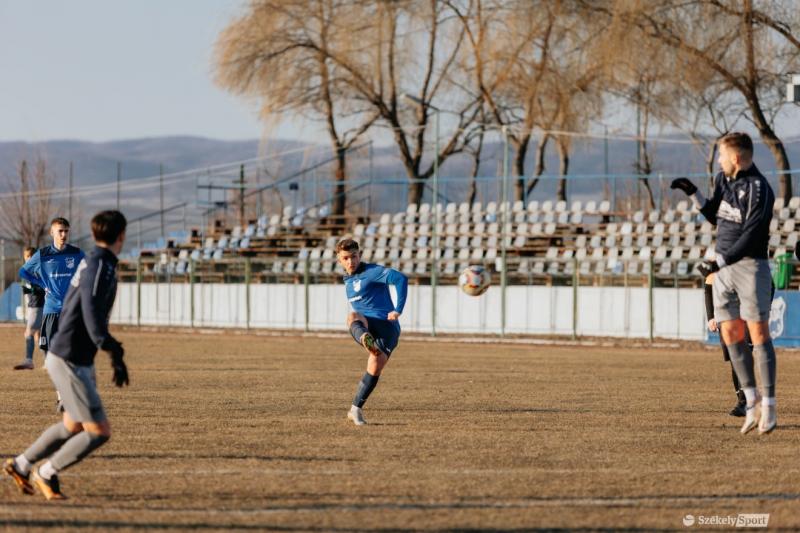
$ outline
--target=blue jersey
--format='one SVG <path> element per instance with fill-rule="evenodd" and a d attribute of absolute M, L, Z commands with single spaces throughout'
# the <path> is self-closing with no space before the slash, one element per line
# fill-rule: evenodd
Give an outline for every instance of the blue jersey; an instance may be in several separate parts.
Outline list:
<path fill-rule="evenodd" d="M 69 288 L 71 279 L 84 256 L 83 252 L 77 247 L 67 244 L 62 250 L 58 250 L 52 245 L 41 248 L 21 267 L 19 274 L 21 278 L 46 290 L 43 314 L 56 314 L 61 312 L 63 302 Z"/>
<path fill-rule="evenodd" d="M 370 263 L 361 263 L 353 275 L 345 275 L 344 280 L 347 298 L 352 309 L 368 318 L 371 317 L 386 320 L 389 313 L 393 311 L 402 313 L 406 301 L 408 282 L 407 278 L 397 270 Z M 394 285 L 397 293 L 397 304 L 393 304 L 389 290 L 389 285 Z"/>

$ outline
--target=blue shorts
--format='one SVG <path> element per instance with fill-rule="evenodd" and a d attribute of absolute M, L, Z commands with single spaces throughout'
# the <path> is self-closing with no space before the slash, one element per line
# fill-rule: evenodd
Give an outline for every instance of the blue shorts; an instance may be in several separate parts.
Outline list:
<path fill-rule="evenodd" d="M 375 339 L 379 347 L 387 356 L 391 356 L 392 352 L 398 345 L 401 331 L 399 321 L 391 321 L 370 317 L 366 317 L 368 324 L 368 330 Z"/>

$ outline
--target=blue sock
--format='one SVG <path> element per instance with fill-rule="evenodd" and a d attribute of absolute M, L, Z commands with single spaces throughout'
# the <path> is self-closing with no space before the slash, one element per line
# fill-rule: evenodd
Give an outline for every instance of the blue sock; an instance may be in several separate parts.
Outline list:
<path fill-rule="evenodd" d="M 365 373 L 360 382 L 353 402 L 353 405 L 360 408 L 364 405 L 369 396 L 377 385 L 380 376 L 374 376 L 368 373 Z"/>
<path fill-rule="evenodd" d="M 368 333 L 368 328 L 359 320 L 357 320 L 352 322 L 350 326 L 350 330 L 351 334 L 357 343 L 361 344 L 361 338 L 363 334 Z"/>

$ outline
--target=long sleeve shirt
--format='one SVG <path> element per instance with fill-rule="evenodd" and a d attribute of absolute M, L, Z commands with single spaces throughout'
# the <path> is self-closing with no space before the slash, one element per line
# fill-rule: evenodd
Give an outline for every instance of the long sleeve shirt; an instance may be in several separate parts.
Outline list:
<path fill-rule="evenodd" d="M 60 313 L 63 305 L 64 298 L 69 288 L 71 279 L 84 256 L 84 252 L 72 245 L 66 244 L 63 249 L 59 250 L 52 245 L 46 246 L 37 251 L 19 270 L 20 278 L 32 284 L 43 288 L 46 292 L 43 314 L 53 314 Z"/>
<path fill-rule="evenodd" d="M 117 342 L 109 332 L 108 323 L 110 313 L 114 304 L 117 287 L 116 273 L 117 257 L 107 248 L 95 247 L 86 258 L 82 260 L 70 284 L 59 321 L 59 329 L 50 346 L 50 352 L 76 365 L 87 366 L 92 365 L 98 349 L 107 349 Z"/>
<path fill-rule="evenodd" d="M 402 313 L 406 302 L 408 282 L 406 276 L 394 269 L 370 263 L 361 263 L 353 275 L 345 275 L 344 280 L 347 298 L 352 309 L 368 318 L 371 317 L 386 320 L 389 312 Z M 392 301 L 388 285 L 396 286 L 397 300 L 396 306 Z"/>
<path fill-rule="evenodd" d="M 739 171 L 734 178 L 729 178 L 720 172 L 714 179 L 714 194 L 700 206 L 700 210 L 707 220 L 718 227 L 716 250 L 720 266 L 733 264 L 745 257 L 764 259 L 768 258 L 769 229 L 775 197 L 770 185 L 753 163 L 749 169 Z"/>

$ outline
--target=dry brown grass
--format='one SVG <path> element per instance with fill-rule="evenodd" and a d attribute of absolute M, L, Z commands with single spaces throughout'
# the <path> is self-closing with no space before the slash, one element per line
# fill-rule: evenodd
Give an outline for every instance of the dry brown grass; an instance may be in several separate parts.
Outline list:
<path fill-rule="evenodd" d="M 800 443 L 800 359 L 796 353 L 779 351 L 779 428 L 772 436 L 738 435 L 739 420 L 726 415 L 733 401 L 728 371 L 718 351 L 488 345 L 402 341 L 364 413 L 371 425 L 356 429 L 344 418 L 366 358 L 343 333 L 340 340 L 302 337 L 279 338 L 236 334 L 152 333 L 127 330 L 119 333 L 127 348 L 133 386 L 125 390 L 112 389 L 106 356 L 97 359 L 101 392 L 115 431 L 112 441 L 91 458 L 62 475 L 62 487 L 71 499 L 60 504 L 20 495 L 7 478 L 0 486 L 0 527 L 81 526 L 99 529 L 255 529 L 347 531 L 364 530 L 599 528 L 682 529 L 683 515 L 727 515 L 742 512 L 771 512 L 770 527 L 800 528 L 797 450 Z M 3 457 L 18 453 L 55 419 L 52 388 L 44 371 L 11 372 L 23 348 L 21 328 L 0 328 L 0 395 Z"/>

